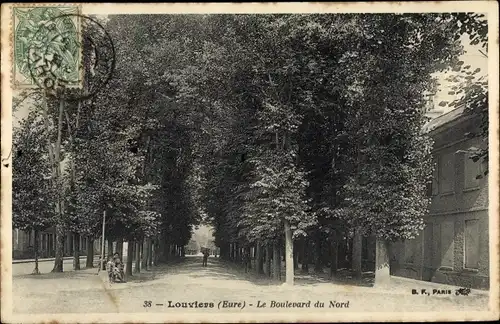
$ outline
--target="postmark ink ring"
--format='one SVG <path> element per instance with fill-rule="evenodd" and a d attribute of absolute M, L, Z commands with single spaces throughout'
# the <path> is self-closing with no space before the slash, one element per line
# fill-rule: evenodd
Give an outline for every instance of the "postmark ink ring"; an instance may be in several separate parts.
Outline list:
<path fill-rule="evenodd" d="M 115 49 L 111 38 L 103 26 L 94 18 L 77 14 L 63 14 L 48 20 L 40 25 L 32 38 L 27 51 L 27 67 L 34 84 L 39 88 L 54 96 L 64 95 L 65 99 L 71 101 L 79 101 L 89 99 L 99 92 L 108 82 L 111 78 L 115 67 Z M 73 21 L 81 21 L 81 26 L 76 26 Z"/>

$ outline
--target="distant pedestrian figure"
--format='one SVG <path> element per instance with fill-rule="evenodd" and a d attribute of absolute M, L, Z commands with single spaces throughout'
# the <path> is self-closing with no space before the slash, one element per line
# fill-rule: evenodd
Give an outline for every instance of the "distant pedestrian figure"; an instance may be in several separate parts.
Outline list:
<path fill-rule="evenodd" d="M 244 265 L 245 271 L 246 273 L 249 270 L 251 265 L 250 261 L 250 252 L 245 249 L 243 253 L 242 260 Z"/>
<path fill-rule="evenodd" d="M 209 253 L 208 249 L 205 249 L 203 252 L 203 260 L 202 265 L 203 267 L 207 267 Z"/>

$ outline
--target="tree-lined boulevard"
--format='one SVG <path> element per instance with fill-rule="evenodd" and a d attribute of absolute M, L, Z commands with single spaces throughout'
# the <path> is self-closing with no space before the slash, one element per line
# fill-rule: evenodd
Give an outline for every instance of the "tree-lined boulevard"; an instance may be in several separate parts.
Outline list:
<path fill-rule="evenodd" d="M 201 294 L 212 299 L 236 294 L 228 288 L 212 287 L 213 277 L 222 276 L 224 265 L 231 274 L 231 262 L 241 264 L 249 254 L 254 261 L 251 274 L 293 286 L 299 266 L 306 276 L 311 265 L 318 274 L 328 267 L 328 277 L 334 281 L 348 255 L 361 247 L 352 242 L 355 236 L 376 237 L 375 285 L 390 285 L 389 242 L 414 238 L 421 230 L 429 202 L 425 189 L 432 176 L 431 140 L 424 132 L 427 96 L 435 86 L 434 73 L 453 71 L 457 100 L 440 105 L 465 106 L 468 112 L 484 116 L 481 132 L 470 135 L 487 139 L 487 82 L 458 59 L 463 52 L 460 38 L 465 34 L 487 54 L 487 27 L 480 14 L 340 14 L 334 15 L 112 15 L 101 21 L 112 41 L 116 60 L 111 80 L 93 97 L 73 101 L 66 92 L 29 91 L 14 99 L 14 109 L 29 106 L 29 114 L 14 132 L 13 177 L 13 221 L 15 228 L 35 231 L 35 251 L 40 231 L 55 227 L 57 253 L 50 271 L 57 273 L 70 266 L 62 259 L 65 233 L 70 233 L 75 243 L 75 260 L 79 260 L 79 236 L 89 237 L 88 255 L 93 255 L 93 240 L 102 237 L 103 215 L 106 214 L 105 235 L 107 251 L 115 250 L 125 258 L 128 281 L 119 295 L 121 310 L 141 308 L 141 295 L 147 300 L 145 287 L 132 281 L 142 273 L 160 273 L 158 279 L 180 291 L 197 286 L 196 275 L 207 276 L 201 285 L 208 285 Z M 182 261 L 194 227 L 202 223 L 212 225 L 221 260 L 212 260 L 217 267 L 204 269 L 189 257 Z M 94 263 L 72 262 L 75 272 L 63 277 L 41 277 L 75 289 L 73 282 L 85 282 L 93 287 L 81 292 L 90 307 L 114 307 L 97 296 L 101 281 L 90 273 Z M 93 66 L 92 45 L 83 37 L 83 65 L 87 79 L 110 66 Z M 13 281 L 16 294 L 38 295 L 25 282 L 38 282 L 35 276 Z M 416 297 L 393 297 L 394 308 L 415 303 Z M 358 307 L 371 298 L 363 292 L 341 295 L 356 300 Z M 474 159 L 487 158 L 487 148 L 474 148 Z M 160 298 L 165 298 L 159 286 L 147 286 Z M 353 262 L 353 275 L 361 277 L 362 269 Z M 47 272 L 45 265 L 36 265 L 34 273 Z M 166 264 L 180 258 L 182 262 L 170 269 Z M 308 289 L 302 283 L 295 296 Z M 252 293 L 258 284 L 249 284 L 248 293 Z M 82 33 L 103 33 L 92 29 L 84 29 Z M 123 251 L 123 242 L 128 242 L 127 256 Z M 443 299 L 442 303 L 461 303 Z"/>

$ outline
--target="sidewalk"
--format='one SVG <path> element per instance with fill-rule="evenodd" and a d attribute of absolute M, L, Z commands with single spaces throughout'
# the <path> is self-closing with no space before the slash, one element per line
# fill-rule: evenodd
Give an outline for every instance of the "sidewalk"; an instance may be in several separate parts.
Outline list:
<path fill-rule="evenodd" d="M 395 276 L 391 276 L 391 283 L 398 288 L 409 289 L 426 289 L 430 290 L 435 289 L 446 289 L 454 291 L 458 289 L 463 287 L 446 284 L 437 283 L 435 282 L 425 281 L 408 278 Z M 480 295 L 489 296 L 489 290 L 471 289 L 471 294 L 476 295 Z"/>
<path fill-rule="evenodd" d="M 30 263 L 35 262 L 35 259 L 19 259 L 17 260 L 12 260 L 12 264 L 25 263 Z M 53 261 L 56 259 L 54 258 L 40 258 L 39 257 L 38 262 L 46 262 Z M 64 257 L 63 260 L 72 260 L 73 258 L 73 256 L 67 256 L 69 257 Z M 80 259 L 85 258 L 86 260 L 86 256 L 80 256 Z M 96 260 L 96 257 L 94 257 L 94 260 Z M 97 259 L 99 259 L 98 256 Z"/>
<path fill-rule="evenodd" d="M 322 273 L 318 274 L 313 271 L 304 275 L 300 270 L 295 270 L 295 286 L 300 286 L 304 289 L 318 290 L 343 291 L 356 292 L 366 294 L 374 294 L 407 295 L 411 295 L 413 289 L 419 292 L 424 289 L 431 293 L 435 290 L 450 290 L 454 297 L 456 290 L 464 287 L 427 281 L 395 276 L 391 276 L 390 283 L 387 287 L 373 287 L 374 277 L 367 277 L 360 279 L 340 274 L 331 279 L 326 268 Z M 218 263 L 228 269 L 230 269 L 248 280 L 262 284 L 267 282 L 270 285 L 278 285 L 279 289 L 293 289 L 287 286 L 284 281 L 285 275 L 284 268 L 282 268 L 282 281 L 278 284 L 272 279 L 264 275 L 257 275 L 253 267 L 248 273 L 244 273 L 243 265 L 222 259 L 218 259 L 216 263 Z M 470 296 L 476 296 L 484 298 L 489 298 L 489 290 L 471 289 Z M 451 295 L 443 294 L 434 294 L 435 297 L 448 297 Z"/>

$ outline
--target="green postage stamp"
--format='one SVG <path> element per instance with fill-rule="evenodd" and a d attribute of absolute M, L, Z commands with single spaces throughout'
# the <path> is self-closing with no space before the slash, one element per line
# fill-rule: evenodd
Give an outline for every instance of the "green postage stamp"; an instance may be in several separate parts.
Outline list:
<path fill-rule="evenodd" d="M 54 88 L 60 86 L 72 87 L 79 86 L 82 79 L 80 25 L 79 6 L 49 6 L 27 7 L 13 7 L 13 58 L 13 74 L 12 78 L 14 88 Z"/>

